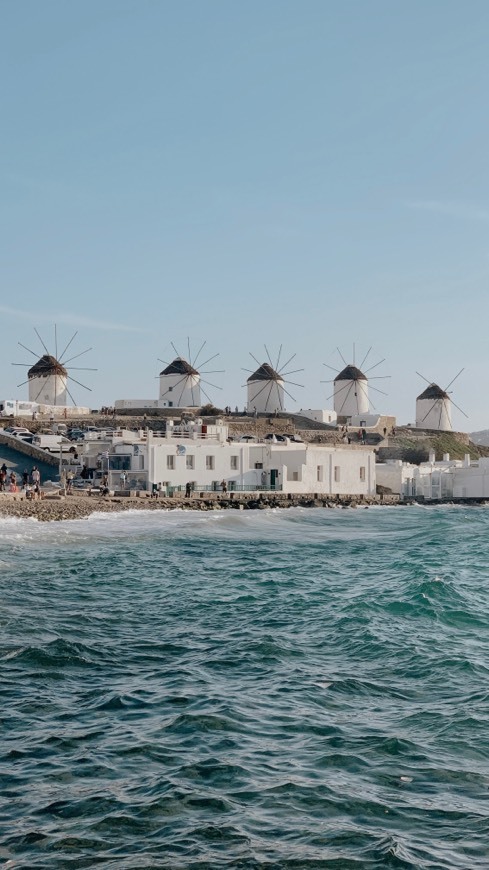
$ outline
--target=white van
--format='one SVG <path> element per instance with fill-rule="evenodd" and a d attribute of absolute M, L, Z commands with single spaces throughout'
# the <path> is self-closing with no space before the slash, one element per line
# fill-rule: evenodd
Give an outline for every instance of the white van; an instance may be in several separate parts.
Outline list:
<path fill-rule="evenodd" d="M 72 445 L 71 441 L 60 434 L 37 433 L 39 434 L 34 435 L 32 441 L 33 446 L 39 447 L 45 450 L 56 453 L 60 452 L 65 453 L 69 452 L 73 445 Z"/>

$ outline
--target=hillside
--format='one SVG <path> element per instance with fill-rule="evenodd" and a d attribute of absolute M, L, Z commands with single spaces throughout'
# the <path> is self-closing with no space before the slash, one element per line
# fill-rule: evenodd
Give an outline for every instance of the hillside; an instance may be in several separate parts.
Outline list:
<path fill-rule="evenodd" d="M 470 433 L 469 437 L 473 443 L 477 445 L 481 445 L 489 447 L 489 430 L 481 430 L 481 431 Z"/>
<path fill-rule="evenodd" d="M 449 432 L 438 433 L 434 432 L 420 432 L 406 427 L 398 429 L 395 436 L 389 435 L 388 444 L 379 448 L 379 458 L 383 460 L 391 458 L 395 458 L 416 464 L 427 460 L 431 449 L 435 451 L 436 460 L 441 460 L 444 454 L 449 454 L 451 459 L 463 459 L 466 454 L 473 460 L 489 455 L 489 446 L 473 443 L 470 435 L 465 433 Z"/>

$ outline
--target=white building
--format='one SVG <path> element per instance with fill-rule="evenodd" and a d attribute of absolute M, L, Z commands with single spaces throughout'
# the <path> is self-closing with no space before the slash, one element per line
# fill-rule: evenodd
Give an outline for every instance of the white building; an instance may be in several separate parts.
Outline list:
<path fill-rule="evenodd" d="M 432 383 L 416 398 L 416 428 L 444 431 L 452 431 L 451 410 L 451 401 L 449 395 L 436 384 Z"/>
<path fill-rule="evenodd" d="M 258 413 L 273 413 L 285 410 L 284 397 L 284 381 L 280 374 L 273 369 L 271 365 L 264 363 L 247 379 L 247 410 L 249 414 Z"/>
<path fill-rule="evenodd" d="M 68 401 L 67 381 L 69 376 L 66 369 L 53 355 L 45 354 L 27 371 L 29 402 L 58 406 L 66 406 Z"/>
<path fill-rule="evenodd" d="M 178 487 L 183 489 L 189 482 L 196 491 L 219 490 L 224 480 L 229 491 L 247 491 L 262 490 L 301 494 L 344 495 L 367 496 L 376 493 L 375 458 L 372 449 L 308 444 L 288 440 L 278 443 L 263 441 L 228 441 L 228 428 L 221 424 L 207 426 L 199 420 L 180 426 L 169 425 L 164 436 L 155 438 L 151 431 L 135 433 L 121 430 L 110 438 L 84 443 L 84 460 L 88 465 L 110 473 L 110 486 L 116 489 L 122 472 L 127 475 L 127 484 L 132 488 L 149 490 L 155 485 L 163 489 Z"/>
<path fill-rule="evenodd" d="M 337 421 L 337 415 L 335 411 L 331 409 L 320 409 L 316 410 L 312 409 L 302 409 L 296 414 L 318 423 L 335 426 Z"/>
<path fill-rule="evenodd" d="M 355 415 L 368 414 L 369 410 L 368 381 L 367 377 L 355 365 L 348 365 L 334 378 L 334 409 L 338 417 L 351 417 Z"/>
<path fill-rule="evenodd" d="M 397 460 L 377 464 L 376 469 L 377 483 L 387 487 L 402 497 L 416 497 L 425 499 L 426 501 L 448 499 L 480 499 L 489 498 L 489 458 L 485 457 L 472 461 L 467 453 L 463 460 L 450 459 L 449 454 L 444 454 L 443 459 L 436 461 L 433 452 L 428 461 L 417 466 Z"/>

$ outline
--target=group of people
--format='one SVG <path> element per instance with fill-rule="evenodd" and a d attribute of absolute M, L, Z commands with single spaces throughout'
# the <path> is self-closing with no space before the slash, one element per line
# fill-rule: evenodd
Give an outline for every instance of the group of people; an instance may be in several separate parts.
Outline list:
<path fill-rule="evenodd" d="M 26 468 L 22 475 L 22 489 L 26 492 L 26 497 L 31 498 L 41 497 L 41 492 L 40 485 L 41 481 L 39 469 L 35 465 L 30 473 Z M 0 492 L 8 492 L 15 493 L 19 492 L 19 484 L 16 473 L 12 470 L 9 472 L 5 461 L 0 468 Z"/>

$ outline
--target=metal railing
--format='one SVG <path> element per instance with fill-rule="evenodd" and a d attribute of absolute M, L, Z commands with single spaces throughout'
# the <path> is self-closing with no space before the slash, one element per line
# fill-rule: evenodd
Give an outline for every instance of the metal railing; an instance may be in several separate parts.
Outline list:
<path fill-rule="evenodd" d="M 207 484 L 203 485 L 195 484 L 192 487 L 192 493 L 209 492 L 213 492 L 223 494 L 229 494 L 241 492 L 278 492 L 283 490 L 282 484 L 270 485 L 246 484 L 241 485 L 228 483 L 226 493 L 222 489 L 221 485 Z M 186 485 L 180 485 L 176 486 L 171 486 L 163 487 L 162 491 L 169 493 L 185 493 L 186 489 Z"/>

